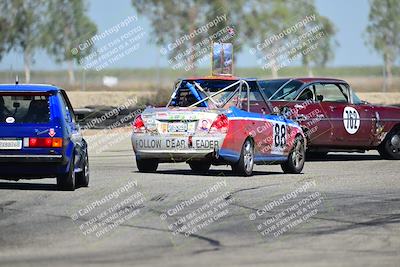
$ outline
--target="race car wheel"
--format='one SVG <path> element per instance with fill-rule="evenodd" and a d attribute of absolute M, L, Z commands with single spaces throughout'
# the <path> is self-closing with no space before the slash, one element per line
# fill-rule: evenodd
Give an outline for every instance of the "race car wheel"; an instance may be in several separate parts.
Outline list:
<path fill-rule="evenodd" d="M 300 173 L 303 169 L 305 161 L 305 155 L 304 138 L 301 136 L 297 136 L 292 150 L 289 155 L 288 160 L 284 163 L 281 164 L 281 167 L 284 172 L 285 173 L 289 173 L 296 174 Z"/>
<path fill-rule="evenodd" d="M 193 161 L 188 163 L 191 169 L 195 172 L 207 172 L 210 168 L 211 164 L 210 162 L 198 161 Z"/>
<path fill-rule="evenodd" d="M 158 161 L 153 159 L 136 159 L 137 169 L 138 167 L 139 172 L 154 172 L 157 170 L 158 166 Z"/>
<path fill-rule="evenodd" d="M 251 139 L 246 139 L 242 147 L 241 154 L 238 162 L 237 163 L 232 165 L 232 171 L 236 173 L 240 174 L 244 176 L 251 176 L 253 171 L 254 163 L 254 145 Z"/>
<path fill-rule="evenodd" d="M 84 187 L 88 187 L 89 183 L 89 161 L 87 152 L 86 151 L 85 159 L 82 167 L 82 171 L 76 174 L 76 184 L 79 186 Z"/>
<path fill-rule="evenodd" d="M 73 155 L 70 160 L 69 169 L 67 173 L 57 176 L 57 186 L 59 190 L 68 191 L 74 191 L 75 189 L 76 180 L 75 171 L 75 156 Z"/>
<path fill-rule="evenodd" d="M 382 143 L 378 146 L 378 151 L 383 158 L 386 159 L 394 159 L 399 160 L 400 158 L 400 131 L 399 129 L 396 131 L 394 131 L 388 134 Z"/>

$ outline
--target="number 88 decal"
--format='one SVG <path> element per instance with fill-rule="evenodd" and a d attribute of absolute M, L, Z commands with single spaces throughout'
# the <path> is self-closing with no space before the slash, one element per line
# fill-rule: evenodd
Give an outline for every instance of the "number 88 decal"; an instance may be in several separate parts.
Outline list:
<path fill-rule="evenodd" d="M 360 127 L 360 116 L 358 112 L 355 108 L 351 107 L 345 107 L 343 113 L 343 120 L 344 126 L 346 130 L 349 134 L 355 134 L 358 130 Z"/>
<path fill-rule="evenodd" d="M 287 135 L 286 126 L 287 125 L 278 123 L 274 125 L 274 147 L 278 149 L 283 149 L 286 147 L 287 141 Z"/>

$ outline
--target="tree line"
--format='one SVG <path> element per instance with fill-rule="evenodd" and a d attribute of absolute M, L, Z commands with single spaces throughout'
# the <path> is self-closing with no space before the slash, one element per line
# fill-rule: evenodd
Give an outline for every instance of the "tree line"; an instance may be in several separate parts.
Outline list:
<path fill-rule="evenodd" d="M 236 53 L 246 47 L 254 47 L 261 43 L 270 36 L 283 31 L 289 26 L 294 24 L 307 16 L 314 15 L 315 19 L 306 27 L 292 34 L 287 35 L 275 42 L 272 46 L 257 53 L 257 57 L 262 57 L 272 49 L 281 47 L 296 38 L 310 28 L 319 24 L 324 33 L 315 50 L 310 53 L 304 53 L 300 55 L 300 62 L 308 69 L 308 74 L 312 76 L 312 69 L 316 67 L 324 67 L 334 56 L 334 52 L 338 44 L 335 39 L 336 29 L 332 21 L 318 12 L 314 0 L 207 0 L 171 0 L 167 1 L 151 0 L 132 0 L 132 5 L 138 14 L 147 17 L 150 22 L 152 30 L 152 39 L 159 47 L 164 47 L 186 34 L 191 33 L 223 13 L 228 19 L 211 28 L 180 44 L 168 54 L 168 58 L 174 58 L 178 53 L 190 50 L 198 42 L 228 26 L 233 28 L 235 36 L 232 40 Z M 87 2 L 83 0 L 2 0 L 0 4 L 0 59 L 12 50 L 20 53 L 23 57 L 26 83 L 30 81 L 30 72 L 33 62 L 35 52 L 41 49 L 47 52 L 57 63 L 67 62 L 69 82 L 74 83 L 74 63 L 79 64 L 81 58 L 92 52 L 93 47 L 77 53 L 72 53 L 71 49 L 93 36 L 97 33 L 97 27 L 87 14 Z M 385 79 L 385 88 L 390 88 L 392 81 L 392 68 L 396 61 L 400 46 L 400 1 L 394 0 L 370 0 L 369 22 L 365 29 L 364 36 L 366 44 L 381 55 L 384 65 L 383 72 Z M 271 72 L 273 77 L 278 77 L 278 69 L 273 66 L 276 58 L 269 58 L 272 64 Z"/>

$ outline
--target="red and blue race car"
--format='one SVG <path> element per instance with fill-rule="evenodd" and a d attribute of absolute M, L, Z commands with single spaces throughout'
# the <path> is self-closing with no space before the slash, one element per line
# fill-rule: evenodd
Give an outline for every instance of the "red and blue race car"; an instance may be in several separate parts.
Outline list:
<path fill-rule="evenodd" d="M 179 80 L 167 106 L 162 108 L 148 107 L 135 120 L 133 124 L 132 144 L 136 157 L 137 168 L 142 172 L 155 172 L 159 163 L 170 162 L 187 162 L 193 171 L 206 172 L 212 164 L 217 165 L 225 164 L 231 165 L 234 172 L 245 176 L 252 175 L 254 164 L 281 164 L 283 171 L 287 173 L 300 173 L 304 167 L 306 140 L 301 128 L 296 122 L 289 120 L 282 116 L 272 114 L 266 98 L 260 90 L 256 79 L 243 79 L 230 77 L 217 77 L 195 78 Z"/>

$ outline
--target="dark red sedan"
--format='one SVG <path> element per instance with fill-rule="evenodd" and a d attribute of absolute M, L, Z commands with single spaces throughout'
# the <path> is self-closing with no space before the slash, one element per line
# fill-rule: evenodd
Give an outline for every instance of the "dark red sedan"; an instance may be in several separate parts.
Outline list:
<path fill-rule="evenodd" d="M 359 99 L 352 88 L 344 80 L 323 78 L 296 78 L 292 79 L 279 79 L 258 81 L 260 86 L 266 98 L 269 98 L 274 109 L 284 109 L 287 116 L 300 122 L 308 140 L 308 151 L 310 156 L 324 157 L 328 152 L 364 152 L 368 150 L 378 150 L 381 156 L 386 159 L 400 159 L 400 108 L 388 106 L 373 105 Z"/>

